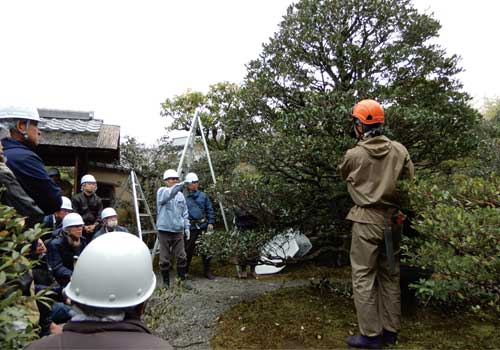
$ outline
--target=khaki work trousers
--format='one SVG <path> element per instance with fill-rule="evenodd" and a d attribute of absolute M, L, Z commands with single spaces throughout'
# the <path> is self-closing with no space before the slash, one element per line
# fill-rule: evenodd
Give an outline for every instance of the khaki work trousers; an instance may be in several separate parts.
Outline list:
<path fill-rule="evenodd" d="M 169 271 L 171 264 L 170 260 L 172 255 L 174 255 L 176 259 L 177 272 L 179 272 L 179 269 L 185 269 L 187 264 L 186 254 L 184 246 L 184 235 L 181 231 L 180 233 L 174 232 L 159 231 L 158 237 L 160 245 L 160 257 L 159 262 L 160 270 L 165 271 Z"/>
<path fill-rule="evenodd" d="M 384 249 L 384 229 L 383 225 L 370 224 L 354 222 L 352 229 L 352 239 L 350 255 L 352 270 L 352 278 L 354 299 L 360 331 L 363 336 L 376 336 L 381 334 L 383 329 L 394 332 L 398 332 L 400 328 L 401 308 L 400 304 L 399 263 L 399 256 L 396 257 L 396 273 L 391 275 L 387 258 Z M 400 247 L 395 247 L 396 252 Z"/>

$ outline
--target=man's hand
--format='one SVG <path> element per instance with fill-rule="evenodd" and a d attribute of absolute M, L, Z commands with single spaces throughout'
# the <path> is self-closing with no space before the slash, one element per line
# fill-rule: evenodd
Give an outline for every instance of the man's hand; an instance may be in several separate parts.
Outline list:
<path fill-rule="evenodd" d="M 185 233 L 186 240 L 189 240 L 190 238 L 190 231 L 189 230 L 185 230 L 184 234 Z"/>
<path fill-rule="evenodd" d="M 54 335 L 57 334 L 61 334 L 63 332 L 62 327 L 58 325 L 53 322 L 51 322 L 49 326 L 50 333 Z"/>

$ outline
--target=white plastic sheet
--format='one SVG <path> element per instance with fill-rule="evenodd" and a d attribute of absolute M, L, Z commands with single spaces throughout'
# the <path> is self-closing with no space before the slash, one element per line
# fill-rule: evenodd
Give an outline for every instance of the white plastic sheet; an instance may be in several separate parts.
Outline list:
<path fill-rule="evenodd" d="M 289 230 L 288 232 L 276 236 L 269 242 L 263 248 L 261 260 L 268 261 L 271 263 L 281 263 L 285 258 L 301 257 L 307 254 L 311 248 L 312 245 L 308 238 L 303 234 L 297 231 Z M 256 274 L 273 274 L 279 272 L 284 269 L 285 265 L 278 267 L 266 264 L 260 264 L 256 266 Z"/>

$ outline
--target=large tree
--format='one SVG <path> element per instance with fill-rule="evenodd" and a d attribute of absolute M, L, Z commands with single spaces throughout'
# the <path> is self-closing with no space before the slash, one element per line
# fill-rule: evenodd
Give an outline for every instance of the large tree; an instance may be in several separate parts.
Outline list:
<path fill-rule="evenodd" d="M 347 134 L 349 112 L 354 102 L 363 98 L 374 98 L 383 103 L 387 110 L 387 127 L 389 132 L 408 147 L 415 161 L 436 163 L 444 159 L 461 156 L 474 146 L 475 139 L 470 135 L 478 120 L 478 113 L 471 108 L 469 95 L 462 91 L 462 85 L 456 76 L 460 71 L 457 55 L 450 56 L 432 40 L 438 37 L 440 26 L 435 19 L 414 9 L 409 0 L 304 0 L 289 7 L 279 30 L 265 47 L 259 58 L 249 63 L 246 84 L 252 112 L 260 126 L 256 135 L 271 136 L 278 164 L 282 165 L 285 151 L 280 143 L 283 139 L 301 153 L 300 157 L 283 161 L 288 164 L 298 164 L 297 173 L 290 174 L 293 179 L 299 174 L 308 174 L 317 177 L 324 175 L 311 169 L 309 159 L 321 168 L 331 173 L 328 163 L 336 163 L 346 144 L 344 139 Z M 278 134 L 287 137 L 276 138 Z"/>
<path fill-rule="evenodd" d="M 345 212 L 346 193 L 344 186 L 335 175 L 335 170 L 344 153 L 355 142 L 351 136 L 350 111 L 355 102 L 364 98 L 373 98 L 381 102 L 386 109 L 386 133 L 407 146 L 416 164 L 424 166 L 432 166 L 446 159 L 461 157 L 477 145 L 475 131 L 480 116 L 470 105 L 470 96 L 463 91 L 457 75 L 461 70 L 458 56 L 448 54 L 435 42 L 441 25 L 430 16 L 418 12 L 408 0 L 303 0 L 288 8 L 277 33 L 265 44 L 259 57 L 248 64 L 248 74 L 237 94 L 219 95 L 222 99 L 205 102 L 215 111 L 230 111 L 230 113 L 212 113 L 218 121 L 206 119 L 210 128 L 217 128 L 225 133 L 226 126 L 240 125 L 237 133 L 232 129 L 231 143 L 225 144 L 225 152 L 235 155 L 231 159 L 245 161 L 258 169 L 260 176 L 252 181 L 253 187 L 268 195 L 259 200 L 267 200 L 266 207 L 279 218 L 272 223 L 295 226 L 300 225 L 307 230 L 336 226 Z M 182 111 L 166 101 L 165 115 L 175 116 L 172 111 Z M 228 174 L 228 180 L 234 181 L 235 176 Z M 236 95 L 238 103 L 231 103 Z"/>
<path fill-rule="evenodd" d="M 292 198 L 300 200 L 302 219 L 316 222 L 321 221 L 326 223 L 339 216 L 338 199 L 344 198 L 334 171 L 346 149 L 352 145 L 350 111 L 355 102 L 364 98 L 375 98 L 386 107 L 386 134 L 406 145 L 417 165 L 431 166 L 447 159 L 463 156 L 477 145 L 475 131 L 480 116 L 470 105 L 470 96 L 463 91 L 457 75 L 461 70 L 458 56 L 448 54 L 435 42 L 441 25 L 429 15 L 420 13 L 406 0 L 303 0 L 288 8 L 278 31 L 263 48 L 259 58 L 250 62 L 244 86 L 244 107 L 254 127 L 248 128 L 246 155 L 260 170 L 298 186 L 285 188 Z"/>

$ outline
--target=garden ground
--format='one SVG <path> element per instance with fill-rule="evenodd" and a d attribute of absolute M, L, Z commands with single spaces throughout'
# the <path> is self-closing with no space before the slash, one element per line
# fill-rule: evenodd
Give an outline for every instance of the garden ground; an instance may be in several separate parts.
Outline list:
<path fill-rule="evenodd" d="M 317 349 L 346 348 L 344 340 L 348 335 L 358 333 L 353 303 L 349 296 L 349 268 L 317 267 L 310 265 L 286 268 L 281 274 L 261 277 L 257 280 L 239 280 L 234 278 L 234 266 L 217 265 L 215 271 L 219 277 L 213 282 L 200 277 L 200 268 L 198 260 L 193 269 L 193 291 L 166 290 L 158 289 L 149 304 L 146 321 L 155 332 L 179 349 Z M 500 321 L 493 315 L 480 316 L 455 313 L 451 314 L 429 308 L 416 307 L 411 309 L 405 309 L 399 344 L 393 348 L 418 349 L 469 349 L 474 348 L 489 349 L 500 348 Z M 330 277 L 331 283 L 320 283 L 321 277 Z"/>

